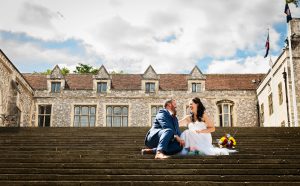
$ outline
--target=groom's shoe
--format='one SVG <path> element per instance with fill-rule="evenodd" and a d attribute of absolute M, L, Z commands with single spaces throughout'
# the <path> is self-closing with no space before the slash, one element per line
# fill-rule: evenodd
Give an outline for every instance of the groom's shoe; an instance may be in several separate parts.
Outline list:
<path fill-rule="evenodd" d="M 156 159 L 167 159 L 171 157 L 169 156 L 168 156 L 162 153 L 161 151 L 157 151 L 155 158 Z"/>
<path fill-rule="evenodd" d="M 150 154 L 154 154 L 153 149 L 142 149 L 141 151 L 141 155 Z"/>

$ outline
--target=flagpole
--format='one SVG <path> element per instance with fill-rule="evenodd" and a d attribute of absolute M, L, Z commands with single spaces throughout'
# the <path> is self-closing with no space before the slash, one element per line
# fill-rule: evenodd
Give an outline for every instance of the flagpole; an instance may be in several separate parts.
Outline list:
<path fill-rule="evenodd" d="M 287 24 L 288 36 L 289 52 L 289 59 L 291 71 L 292 90 L 293 104 L 294 120 L 294 127 L 298 127 L 298 115 L 296 99 L 295 85 L 294 72 L 294 67 L 292 54 L 291 37 L 291 27 L 290 20 Z"/>
<path fill-rule="evenodd" d="M 269 29 L 268 27 L 268 31 L 269 43 L 269 64 L 272 70 L 273 64 L 273 63 L 271 59 L 271 49 L 270 40 L 271 42 L 270 37 Z"/>

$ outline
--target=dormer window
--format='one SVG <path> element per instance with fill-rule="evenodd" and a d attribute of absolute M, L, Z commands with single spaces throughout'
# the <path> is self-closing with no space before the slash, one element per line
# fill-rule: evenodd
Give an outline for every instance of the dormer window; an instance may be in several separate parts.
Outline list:
<path fill-rule="evenodd" d="M 100 93 L 106 93 L 107 91 L 107 82 L 98 82 L 97 85 L 97 92 Z"/>
<path fill-rule="evenodd" d="M 50 75 L 47 75 L 47 90 L 51 93 L 60 93 L 62 89 L 63 90 L 64 90 L 66 85 L 66 81 L 63 74 L 62 73 L 59 67 L 56 65 L 53 70 L 52 70 Z"/>
<path fill-rule="evenodd" d="M 60 93 L 61 89 L 61 82 L 51 82 L 51 92 L 54 93 Z"/>
<path fill-rule="evenodd" d="M 110 74 L 108 72 L 104 66 L 102 65 L 98 71 L 98 73 L 97 74 L 93 76 L 93 90 L 97 95 L 98 96 L 105 96 L 111 92 L 111 84 L 112 82 Z"/>
<path fill-rule="evenodd" d="M 159 81 L 160 77 L 155 71 L 151 65 L 147 68 L 147 69 L 142 76 L 141 84 L 141 88 L 143 92 L 148 93 L 153 94 L 157 92 L 158 92 L 159 88 Z"/>
<path fill-rule="evenodd" d="M 188 93 L 197 93 L 204 92 L 205 90 L 206 75 L 203 74 L 197 66 L 195 66 L 188 77 Z"/>
<path fill-rule="evenodd" d="M 201 83 L 192 83 L 192 92 L 201 92 Z"/>
<path fill-rule="evenodd" d="M 146 83 L 146 87 L 145 85 L 146 89 L 146 93 L 151 93 L 155 92 L 155 83 Z"/>

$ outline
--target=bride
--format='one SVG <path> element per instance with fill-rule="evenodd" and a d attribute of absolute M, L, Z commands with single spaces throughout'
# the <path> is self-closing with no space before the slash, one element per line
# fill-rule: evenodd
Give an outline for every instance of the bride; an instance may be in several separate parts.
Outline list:
<path fill-rule="evenodd" d="M 213 123 L 205 112 L 205 108 L 199 98 L 195 96 L 190 102 L 191 115 L 188 115 L 179 121 L 179 126 L 184 127 L 182 126 L 186 126 L 189 128 L 183 132 L 180 137 L 182 139 L 185 141 L 185 145 L 180 154 L 185 155 L 196 152 L 203 155 L 229 155 L 230 152 L 235 152 L 235 150 L 231 150 L 223 148 L 217 148 L 212 145 L 212 139 L 211 132 L 215 132 L 215 127 Z"/>

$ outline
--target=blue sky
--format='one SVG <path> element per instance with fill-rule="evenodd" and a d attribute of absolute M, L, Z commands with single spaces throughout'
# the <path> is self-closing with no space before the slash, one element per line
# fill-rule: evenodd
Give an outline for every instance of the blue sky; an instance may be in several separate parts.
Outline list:
<path fill-rule="evenodd" d="M 269 59 L 263 58 L 265 51 L 264 47 L 267 35 L 267 31 L 269 27 L 271 47 L 270 54 L 274 62 L 285 46 L 284 41 L 286 37 L 286 18 L 283 12 L 284 6 L 284 1 L 262 0 L 245 1 L 233 0 L 223 1 L 219 0 L 203 1 L 166 0 L 162 2 L 157 0 L 130 0 L 126 1 L 116 0 L 90 0 L 86 1 L 80 0 L 30 0 L 13 0 L 4 2 L 0 9 L 0 47 L 21 72 L 40 72 L 53 67 L 57 64 L 61 67 L 67 67 L 73 70 L 78 63 L 89 64 L 98 68 L 103 64 L 110 71 L 124 71 L 130 73 L 143 73 L 150 64 L 159 73 L 189 73 L 196 64 L 205 73 L 266 73 L 269 68 Z M 299 17 L 299 11 L 294 5 L 290 4 L 293 17 Z"/>

